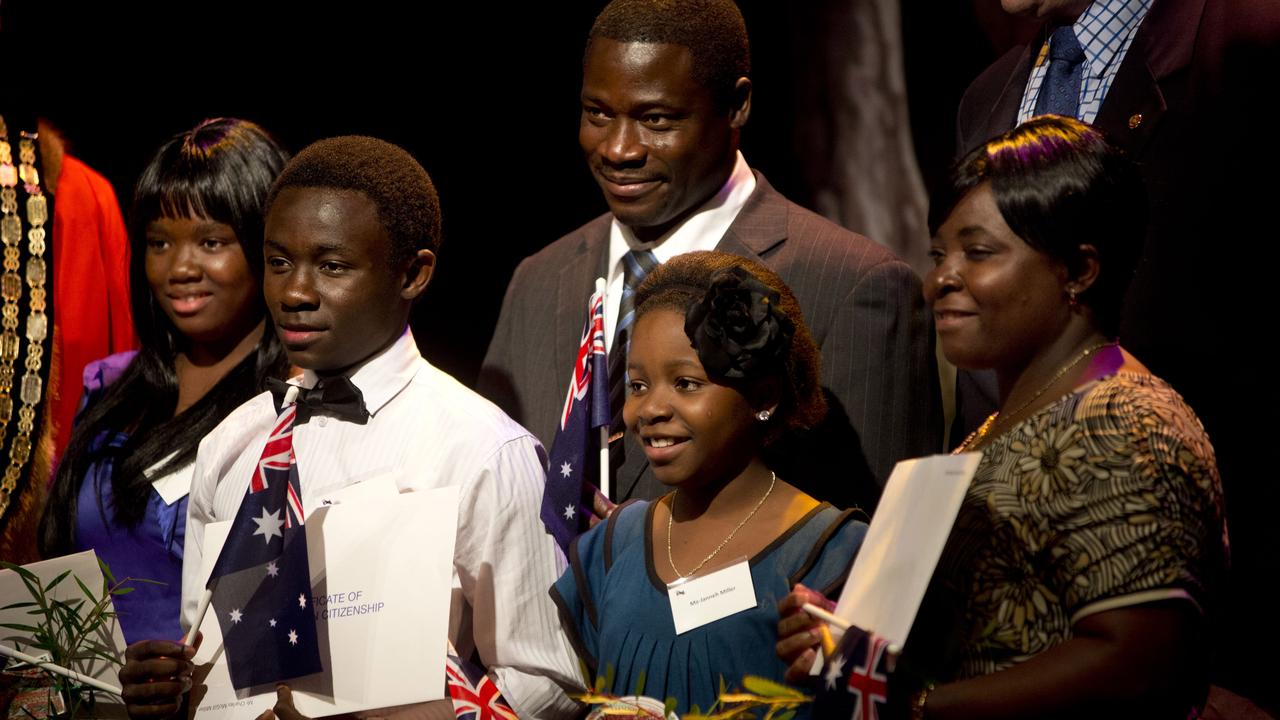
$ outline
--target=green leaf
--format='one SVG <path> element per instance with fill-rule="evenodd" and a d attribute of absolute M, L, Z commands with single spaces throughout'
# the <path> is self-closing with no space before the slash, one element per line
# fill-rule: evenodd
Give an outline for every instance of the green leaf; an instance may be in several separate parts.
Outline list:
<path fill-rule="evenodd" d="M 57 576 L 45 587 L 46 592 L 51 590 L 59 584 L 71 574 L 71 570 L 68 569 Z"/>
<path fill-rule="evenodd" d="M 602 676 L 597 676 L 594 683 L 594 690 L 597 694 L 602 693 L 605 685 L 605 678 Z"/>
<path fill-rule="evenodd" d="M 638 675 L 634 691 L 635 696 L 643 696 L 647 677 L 647 671 L 641 670 Z"/>
<path fill-rule="evenodd" d="M 803 693 L 790 687 L 762 677 L 752 675 L 748 675 L 743 678 L 743 685 L 746 690 L 765 697 L 790 698 L 800 699 L 804 697 Z"/>
<path fill-rule="evenodd" d="M 40 628 L 28 625 L 13 623 L 0 623 L 0 627 L 35 634 L 40 632 Z"/>
<path fill-rule="evenodd" d="M 111 585 L 115 585 L 116 581 L 107 563 L 100 558 L 98 558 L 99 566 L 103 574 L 105 581 Z"/>
<path fill-rule="evenodd" d="M 30 601 L 25 602 L 14 603 L 1 607 L 0 606 L 0 611 L 2 611 L 27 607 L 35 607 L 37 603 Z"/>
<path fill-rule="evenodd" d="M 134 592 L 137 588 L 129 587 L 124 587 L 112 591 L 112 596 L 120 596 L 128 594 Z"/>
<path fill-rule="evenodd" d="M 664 706 L 664 717 L 671 715 L 675 710 L 678 704 L 676 698 L 670 696 L 665 699 Z"/>
<path fill-rule="evenodd" d="M 795 717 L 796 713 L 796 709 L 789 709 L 774 716 L 774 720 L 791 720 Z"/>
<path fill-rule="evenodd" d="M 77 584 L 85 596 L 92 599 L 97 597 L 77 575 L 74 579 Z"/>

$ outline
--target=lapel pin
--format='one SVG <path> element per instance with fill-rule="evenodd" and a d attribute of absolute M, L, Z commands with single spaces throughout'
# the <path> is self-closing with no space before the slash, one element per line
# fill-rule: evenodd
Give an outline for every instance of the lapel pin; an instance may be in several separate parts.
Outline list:
<path fill-rule="evenodd" d="M 1135 113 L 1128 118 L 1128 125 L 1129 129 L 1134 130 L 1140 126 L 1143 120 L 1143 115 L 1139 113 Z"/>

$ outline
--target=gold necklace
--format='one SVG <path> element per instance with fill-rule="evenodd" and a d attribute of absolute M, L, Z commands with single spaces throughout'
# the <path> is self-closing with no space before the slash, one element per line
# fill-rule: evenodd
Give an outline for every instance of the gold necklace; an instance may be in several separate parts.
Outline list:
<path fill-rule="evenodd" d="M 951 453 L 959 454 L 965 451 L 982 440 L 995 429 L 1002 417 L 1015 417 L 1037 400 L 1046 392 L 1064 375 L 1094 352 L 1109 346 L 1118 346 L 1118 342 L 1110 341 L 1091 345 L 1069 363 L 1058 370 L 1050 380 L 1042 386 L 1030 399 L 1018 406 L 1015 410 L 1005 413 L 998 411 L 992 414 Z"/>
<path fill-rule="evenodd" d="M 674 564 L 671 542 L 676 491 L 672 492 L 669 506 L 666 549 L 670 566 L 677 576 L 682 579 L 686 577 L 695 575 L 704 565 L 718 554 L 736 534 L 758 511 L 771 494 L 776 484 L 776 474 L 771 471 L 771 482 L 766 492 L 751 511 L 726 537 L 719 545 L 694 568 L 687 576 L 679 571 Z"/>

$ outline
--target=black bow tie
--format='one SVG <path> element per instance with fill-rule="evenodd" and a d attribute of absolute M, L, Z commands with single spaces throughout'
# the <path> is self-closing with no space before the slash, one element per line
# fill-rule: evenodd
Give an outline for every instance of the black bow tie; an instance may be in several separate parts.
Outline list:
<path fill-rule="evenodd" d="M 366 424 L 369 416 L 360 389 L 353 384 L 349 378 L 344 376 L 320 380 L 315 387 L 310 389 L 298 387 L 298 393 L 296 399 L 297 412 L 295 424 L 304 424 L 314 415 L 326 415 L 358 424 Z M 269 378 L 266 385 L 272 394 L 278 414 L 281 408 L 286 393 L 292 385 L 275 378 Z"/>

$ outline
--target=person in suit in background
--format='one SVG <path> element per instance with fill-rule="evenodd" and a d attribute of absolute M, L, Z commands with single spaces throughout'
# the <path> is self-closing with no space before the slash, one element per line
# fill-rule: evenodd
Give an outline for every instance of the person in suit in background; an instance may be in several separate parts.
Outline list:
<path fill-rule="evenodd" d="M 802 490 L 837 505 L 873 507 L 882 484 L 897 461 L 941 449 L 941 415 L 930 324 L 922 304 L 919 280 L 908 266 L 884 248 L 786 200 L 738 151 L 740 134 L 750 115 L 752 96 L 748 39 L 742 16 L 730 0 L 659 3 L 648 0 L 615 0 L 599 15 L 591 31 L 584 58 L 579 144 L 611 210 L 524 260 L 513 274 L 477 387 L 547 444 L 553 439 L 594 278 L 604 276 L 610 285 L 605 327 L 610 354 L 614 499 L 655 498 L 663 492 L 635 439 L 621 439 L 625 352 L 633 316 L 629 297 L 649 269 L 681 253 L 712 249 L 756 260 L 776 271 L 796 294 L 822 353 L 824 386 L 830 410 L 827 422 L 805 441 L 778 443 L 779 472 L 814 482 Z"/>
<path fill-rule="evenodd" d="M 1270 647 L 1280 641 L 1280 621 L 1271 610 L 1265 580 L 1280 574 L 1280 542 L 1271 515 L 1280 498 L 1274 483 L 1259 481 L 1270 474 L 1268 457 L 1258 450 L 1271 444 L 1265 410 L 1276 403 L 1273 358 L 1252 348 L 1256 336 L 1231 321 L 1269 304 L 1260 284 L 1244 281 L 1242 262 L 1251 262 L 1250 242 L 1274 235 L 1272 214 L 1280 183 L 1268 175 L 1259 183 L 1256 169 L 1280 165 L 1280 139 L 1270 127 L 1280 109 L 1276 94 L 1260 91 L 1280 75 L 1280 5 L 1235 0 L 1004 0 L 1005 10 L 1042 19 L 1045 28 L 1031 43 L 1014 47 L 971 83 L 958 111 L 958 150 L 963 153 L 1035 114 L 1052 111 L 1094 124 L 1140 164 L 1152 210 L 1142 259 L 1125 303 L 1119 335 L 1127 347 L 1181 394 L 1203 422 L 1215 448 L 1226 493 L 1233 552 L 1224 629 L 1218 681 L 1274 710 L 1279 700 L 1268 673 Z M 962 376 L 957 441 L 993 409 L 994 383 L 977 384 Z"/>

